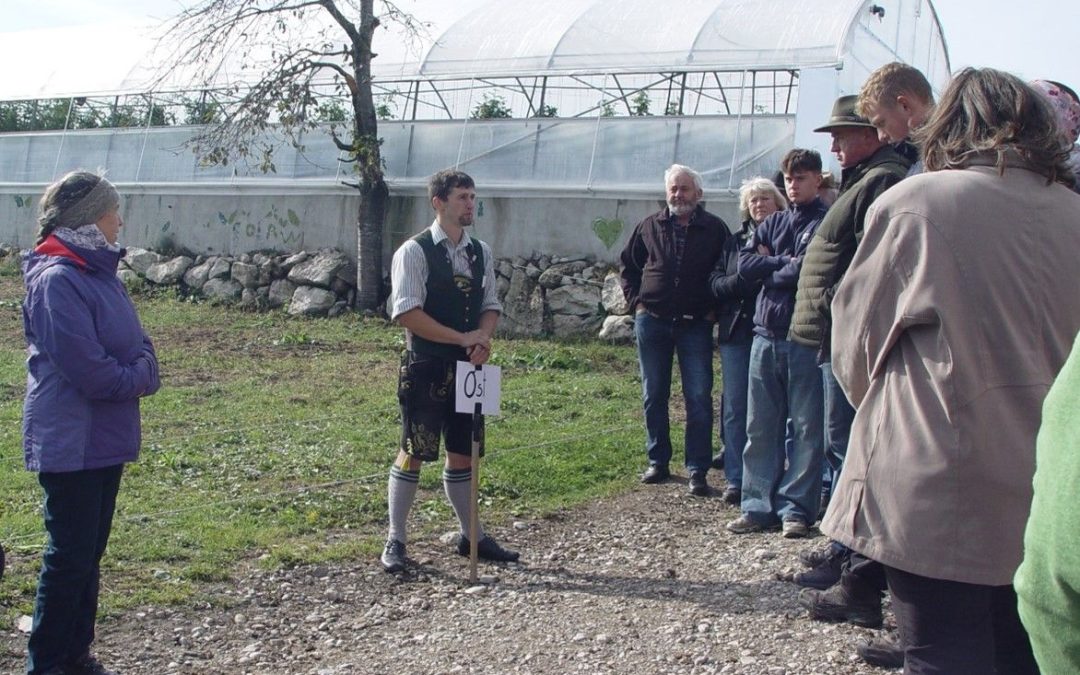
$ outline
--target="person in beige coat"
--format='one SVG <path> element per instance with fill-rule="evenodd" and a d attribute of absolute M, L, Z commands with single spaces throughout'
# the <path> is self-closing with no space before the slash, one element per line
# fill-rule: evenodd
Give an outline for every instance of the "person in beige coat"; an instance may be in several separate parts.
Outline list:
<path fill-rule="evenodd" d="M 1012 579 L 1022 556 L 1022 536 L 1031 501 L 1035 445 L 1042 401 L 1067 356 L 1080 326 L 1080 197 L 1061 184 L 1074 181 L 1063 165 L 1068 153 L 1057 137 L 1051 111 L 1039 95 L 1014 76 L 988 69 L 965 69 L 951 82 L 934 114 L 917 134 L 928 173 L 903 181 L 876 200 L 868 215 L 865 236 L 833 301 L 832 365 L 842 388 L 857 410 L 844 469 L 822 529 L 827 535 L 884 565 L 905 652 L 906 673 L 1038 673 L 1017 614 Z"/>

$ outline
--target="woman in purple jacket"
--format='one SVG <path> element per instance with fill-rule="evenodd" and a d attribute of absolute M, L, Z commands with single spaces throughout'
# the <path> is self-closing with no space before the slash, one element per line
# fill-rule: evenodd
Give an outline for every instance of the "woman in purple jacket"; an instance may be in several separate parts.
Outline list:
<path fill-rule="evenodd" d="M 37 592 L 28 650 L 28 674 L 103 675 L 108 673 L 91 653 L 98 599 L 100 561 L 109 537 L 123 465 L 137 458 L 141 440 L 139 398 L 155 393 L 159 386 L 156 353 L 116 272 L 123 251 L 116 245 L 121 222 L 119 194 L 107 180 L 93 173 L 73 172 L 47 188 L 41 200 L 37 246 L 23 260 L 27 295 L 22 310 L 28 349 L 28 374 L 23 423 L 26 469 L 37 472 L 44 491 L 44 521 L 48 536 Z"/>

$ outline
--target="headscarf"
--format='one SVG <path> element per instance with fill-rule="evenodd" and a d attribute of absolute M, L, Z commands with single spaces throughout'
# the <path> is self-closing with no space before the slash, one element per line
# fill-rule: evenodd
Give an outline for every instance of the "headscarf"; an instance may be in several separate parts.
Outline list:
<path fill-rule="evenodd" d="M 1060 85 L 1054 82 L 1043 80 L 1035 80 L 1030 83 L 1036 90 L 1043 94 L 1050 103 L 1055 113 L 1062 133 L 1069 145 L 1074 145 L 1080 137 L 1080 102 Z"/>

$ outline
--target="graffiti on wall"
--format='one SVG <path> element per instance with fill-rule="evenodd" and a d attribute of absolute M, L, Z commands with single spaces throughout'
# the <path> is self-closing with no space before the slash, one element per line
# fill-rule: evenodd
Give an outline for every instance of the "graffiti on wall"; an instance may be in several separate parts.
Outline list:
<path fill-rule="evenodd" d="M 610 249 L 613 244 L 617 241 L 624 227 L 624 223 L 621 219 L 615 218 L 611 219 L 601 218 L 596 218 L 592 223 L 592 229 L 594 233 L 604 244 L 606 248 Z"/>
<path fill-rule="evenodd" d="M 298 214 L 291 209 L 287 209 L 284 214 L 280 213 L 275 205 L 271 205 L 269 209 L 261 218 L 253 217 L 248 210 L 235 210 L 230 213 L 218 212 L 217 216 L 220 224 L 230 229 L 233 237 L 260 240 L 265 243 L 267 248 L 282 249 L 303 249 L 304 235 Z M 204 226 L 211 227 L 209 222 Z"/>

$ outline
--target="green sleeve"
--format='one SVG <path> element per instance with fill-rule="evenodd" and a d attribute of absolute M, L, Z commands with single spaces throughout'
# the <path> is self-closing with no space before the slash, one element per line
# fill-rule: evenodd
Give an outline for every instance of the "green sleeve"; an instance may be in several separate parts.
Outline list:
<path fill-rule="evenodd" d="M 1025 533 L 1025 557 L 1015 577 L 1021 619 L 1029 635 L 1036 658 L 1043 675 L 1072 674 L 1080 672 L 1080 501 L 1076 492 L 1080 483 L 1080 398 L 1080 341 L 1078 339 L 1068 360 L 1048 394 L 1044 404 L 1042 425 L 1038 434 L 1032 507 Z"/>

